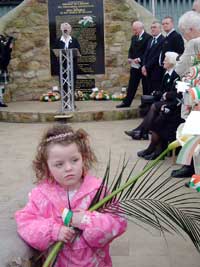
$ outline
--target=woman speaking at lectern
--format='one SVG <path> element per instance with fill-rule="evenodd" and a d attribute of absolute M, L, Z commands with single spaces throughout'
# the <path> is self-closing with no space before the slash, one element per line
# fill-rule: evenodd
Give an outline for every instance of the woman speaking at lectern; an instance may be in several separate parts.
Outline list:
<path fill-rule="evenodd" d="M 62 23 L 60 27 L 62 34 L 60 38 L 56 41 L 55 47 L 58 49 L 70 49 L 77 48 L 80 54 L 80 45 L 77 39 L 71 36 L 72 27 L 71 26 L 69 23 L 65 22 L 66 23 Z M 77 67 L 77 55 L 74 55 L 73 58 L 73 68 L 74 86 L 74 90 L 75 92 L 76 85 Z"/>

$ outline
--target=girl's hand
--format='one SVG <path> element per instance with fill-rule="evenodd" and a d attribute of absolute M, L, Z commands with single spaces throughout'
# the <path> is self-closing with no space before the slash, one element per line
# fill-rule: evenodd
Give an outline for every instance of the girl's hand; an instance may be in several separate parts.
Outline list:
<path fill-rule="evenodd" d="M 84 215 L 85 215 L 85 212 L 84 211 L 80 211 L 78 212 L 74 212 L 73 215 L 71 223 L 72 226 L 79 228 L 80 225 Z"/>
<path fill-rule="evenodd" d="M 75 235 L 75 231 L 73 229 L 66 226 L 61 226 L 60 231 L 58 235 L 58 240 L 61 241 L 66 242 L 64 243 L 69 243 L 74 239 Z"/>

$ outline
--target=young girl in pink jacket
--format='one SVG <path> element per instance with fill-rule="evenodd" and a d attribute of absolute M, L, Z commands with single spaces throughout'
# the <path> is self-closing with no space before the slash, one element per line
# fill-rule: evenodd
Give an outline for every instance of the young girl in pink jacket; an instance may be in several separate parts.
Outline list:
<path fill-rule="evenodd" d="M 111 258 L 109 254 L 109 243 L 115 238 L 120 235 L 126 230 L 127 224 L 125 219 L 113 214 L 87 211 L 91 203 L 101 184 L 101 180 L 88 174 L 88 171 L 97 160 L 90 146 L 87 133 L 81 129 L 74 131 L 71 127 L 64 125 L 56 125 L 48 129 L 43 136 L 37 149 L 37 153 L 33 164 L 37 179 L 37 185 L 29 195 L 29 200 L 26 206 L 15 214 L 19 234 L 29 245 L 38 250 L 43 251 L 47 250 L 51 245 L 57 241 L 64 241 L 64 246 L 58 256 L 55 267 L 108 267 L 112 266 Z M 79 236 L 74 228 L 82 230 Z"/>

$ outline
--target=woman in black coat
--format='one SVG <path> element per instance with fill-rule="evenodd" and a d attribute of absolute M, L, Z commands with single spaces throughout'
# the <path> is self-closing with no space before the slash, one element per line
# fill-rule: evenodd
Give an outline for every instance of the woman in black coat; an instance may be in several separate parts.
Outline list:
<path fill-rule="evenodd" d="M 68 23 L 62 23 L 61 26 L 61 30 L 62 34 L 60 38 L 56 41 L 55 47 L 58 49 L 73 49 L 73 48 L 77 49 L 80 54 L 81 48 L 80 50 L 80 45 L 77 39 L 72 36 L 71 35 L 72 28 L 70 24 Z M 73 58 L 74 82 L 76 81 L 77 71 L 77 54 L 74 54 Z"/>
<path fill-rule="evenodd" d="M 71 49 L 75 48 L 79 51 L 78 52 L 73 54 L 73 79 L 74 91 L 75 93 L 76 83 L 77 72 L 78 70 L 77 59 L 78 53 L 81 53 L 80 45 L 77 39 L 71 36 L 72 27 L 71 26 L 69 23 L 62 23 L 60 27 L 62 34 L 60 38 L 56 40 L 54 47 L 57 49 Z M 57 59 L 57 71 L 59 74 L 59 63 Z M 65 84 L 63 89 L 67 92 L 68 88 L 67 89 L 67 84 Z M 66 59 L 64 64 L 67 64 Z M 63 74 L 66 75 L 66 72 Z M 65 65 L 64 67 L 66 67 Z"/>
<path fill-rule="evenodd" d="M 176 137 L 176 132 L 178 125 L 184 121 L 181 117 L 181 101 L 182 95 L 176 91 L 175 85 L 175 81 L 179 79 L 179 77 L 173 69 L 175 65 L 177 54 L 174 52 L 167 52 L 165 57 L 164 64 L 164 68 L 167 70 L 162 81 L 168 85 L 173 80 L 173 85 L 165 87 L 165 92 L 160 92 L 160 96 L 162 94 L 160 101 L 156 102 L 152 105 L 150 110 L 145 118 L 143 122 L 143 127 L 149 128 L 147 129 L 151 131 L 151 140 L 150 144 L 147 149 L 144 150 L 137 153 L 139 157 L 143 157 L 148 160 L 154 159 L 165 149 L 169 142 L 173 141 Z"/>

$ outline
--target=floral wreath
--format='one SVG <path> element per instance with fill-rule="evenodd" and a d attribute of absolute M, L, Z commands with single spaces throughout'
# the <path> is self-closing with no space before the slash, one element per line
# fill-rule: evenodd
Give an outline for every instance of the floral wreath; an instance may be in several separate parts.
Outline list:
<path fill-rule="evenodd" d="M 61 96 L 60 98 L 60 93 L 58 92 L 48 92 L 44 94 L 42 94 L 41 98 L 40 96 L 40 101 L 47 102 L 52 102 L 60 100 Z"/>

